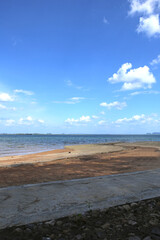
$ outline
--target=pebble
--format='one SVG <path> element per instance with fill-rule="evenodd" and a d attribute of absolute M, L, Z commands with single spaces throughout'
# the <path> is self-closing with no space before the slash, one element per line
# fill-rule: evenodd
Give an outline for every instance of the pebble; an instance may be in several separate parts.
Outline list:
<path fill-rule="evenodd" d="M 130 220 L 129 219 L 128 224 L 133 225 L 131 226 L 137 225 L 137 222 L 132 220 Z"/>
<path fill-rule="evenodd" d="M 110 227 L 110 223 L 107 222 L 101 226 L 103 229 L 108 229 Z"/>
<path fill-rule="evenodd" d="M 124 208 L 127 212 L 128 211 L 130 210 L 130 206 L 128 204 L 126 205 L 121 206 L 123 207 L 123 210 Z"/>
<path fill-rule="evenodd" d="M 21 228 L 17 228 L 16 227 L 15 232 L 20 233 L 24 232 L 23 231 Z"/>
<path fill-rule="evenodd" d="M 137 236 L 132 236 L 127 239 L 129 240 L 141 240 L 141 238 Z"/>

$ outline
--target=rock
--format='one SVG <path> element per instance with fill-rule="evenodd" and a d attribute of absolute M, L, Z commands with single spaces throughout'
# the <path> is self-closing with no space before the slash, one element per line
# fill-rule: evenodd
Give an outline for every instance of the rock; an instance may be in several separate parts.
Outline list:
<path fill-rule="evenodd" d="M 124 210 L 129 211 L 130 210 L 130 206 L 127 204 L 122 206 Z"/>
<path fill-rule="evenodd" d="M 50 237 L 52 240 L 55 238 L 55 234 L 51 234 Z"/>
<path fill-rule="evenodd" d="M 53 240 L 49 237 L 43 237 L 42 240 Z"/>
<path fill-rule="evenodd" d="M 64 223 L 62 221 L 58 221 L 55 223 L 59 226 L 60 226 Z"/>
<path fill-rule="evenodd" d="M 55 220 L 52 220 L 48 221 L 43 224 L 48 225 L 54 226 L 55 224 Z"/>
<path fill-rule="evenodd" d="M 155 235 L 152 235 L 152 240 L 160 240 L 160 237 Z"/>
<path fill-rule="evenodd" d="M 110 227 L 110 223 L 107 222 L 101 226 L 103 229 L 108 229 Z"/>
<path fill-rule="evenodd" d="M 150 225 L 155 226 L 158 224 L 158 219 L 151 219 L 149 222 Z"/>
<path fill-rule="evenodd" d="M 30 229 L 32 229 L 36 226 L 33 224 L 28 224 L 26 227 Z"/>
<path fill-rule="evenodd" d="M 23 231 L 26 233 L 31 233 L 33 231 L 29 228 L 27 228 Z"/>
<path fill-rule="evenodd" d="M 132 207 L 136 207 L 137 205 L 137 203 L 131 203 L 130 206 Z"/>
<path fill-rule="evenodd" d="M 75 236 L 76 240 L 80 240 L 83 239 L 83 236 L 79 234 Z"/>
<path fill-rule="evenodd" d="M 160 227 L 154 227 L 153 229 L 152 227 L 151 236 L 152 238 L 158 240 L 160 239 Z"/>
<path fill-rule="evenodd" d="M 95 229 L 97 237 L 101 239 L 103 239 L 106 235 L 105 231 L 99 228 L 97 228 Z"/>
<path fill-rule="evenodd" d="M 141 240 L 141 238 L 137 236 L 131 236 L 127 239 L 130 240 Z"/>
<path fill-rule="evenodd" d="M 14 231 L 18 233 L 22 233 L 24 231 L 20 228 L 16 228 Z"/>
<path fill-rule="evenodd" d="M 136 221 L 130 220 L 128 222 L 129 225 L 135 226 L 137 223 Z"/>
<path fill-rule="evenodd" d="M 143 238 L 143 240 L 152 240 L 150 236 L 146 236 L 148 237 Z"/>

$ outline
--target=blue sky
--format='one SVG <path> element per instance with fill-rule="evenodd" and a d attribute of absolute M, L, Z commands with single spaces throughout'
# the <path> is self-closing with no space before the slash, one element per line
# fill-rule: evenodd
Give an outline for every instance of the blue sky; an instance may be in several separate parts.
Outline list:
<path fill-rule="evenodd" d="M 160 0 L 85 0 L 6 0 L 0 2 L 0 129 L 0 133 L 89 133 L 122 134 L 156 132 L 160 132 Z"/>

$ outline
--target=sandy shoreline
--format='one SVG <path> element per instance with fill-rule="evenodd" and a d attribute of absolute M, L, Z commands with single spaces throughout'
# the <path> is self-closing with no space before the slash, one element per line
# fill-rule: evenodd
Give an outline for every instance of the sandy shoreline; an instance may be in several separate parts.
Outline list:
<path fill-rule="evenodd" d="M 61 180 L 66 180 L 78 178 L 92 177 L 106 175 L 148 170 L 160 168 L 160 142 L 138 142 L 134 143 L 118 143 L 100 144 L 80 145 L 70 146 L 60 150 L 56 150 L 40 153 L 32 154 L 21 156 L 0 157 L 0 187 L 43 182 Z"/>
<path fill-rule="evenodd" d="M 97 144 L 77 145 L 67 146 L 63 149 L 59 149 L 48 151 L 37 153 L 22 155 L 0 157 L 0 167 L 7 167 L 14 166 L 20 164 L 25 164 L 43 162 L 47 162 L 60 159 L 75 157 L 84 155 L 88 155 L 93 154 L 105 152 L 107 153 L 111 152 L 120 151 L 125 147 L 123 146 L 118 146 L 118 143 L 113 143 L 109 144 Z"/>

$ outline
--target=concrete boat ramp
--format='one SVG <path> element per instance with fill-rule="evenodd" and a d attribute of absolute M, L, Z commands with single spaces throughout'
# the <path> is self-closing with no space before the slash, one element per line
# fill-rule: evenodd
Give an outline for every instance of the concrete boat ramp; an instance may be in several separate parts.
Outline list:
<path fill-rule="evenodd" d="M 29 223 L 45 221 L 62 217 L 73 214 L 83 213 L 86 211 L 93 209 L 103 209 L 109 207 L 142 200 L 160 196 L 160 169 L 130 173 L 89 178 L 63 181 L 59 181 L 44 183 L 10 187 L 0 188 L 0 229 L 13 226 L 27 224 Z"/>

